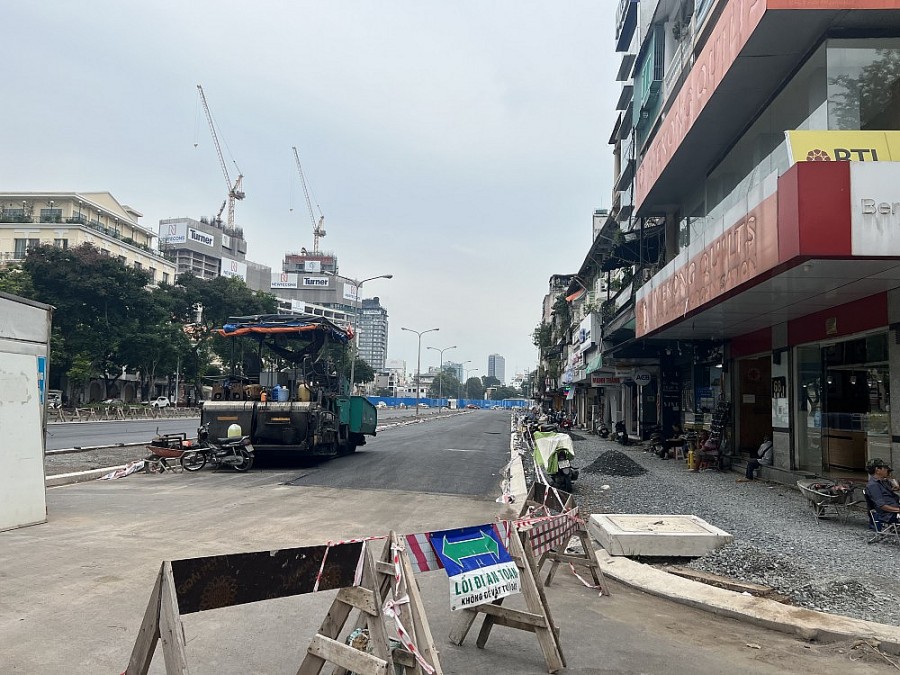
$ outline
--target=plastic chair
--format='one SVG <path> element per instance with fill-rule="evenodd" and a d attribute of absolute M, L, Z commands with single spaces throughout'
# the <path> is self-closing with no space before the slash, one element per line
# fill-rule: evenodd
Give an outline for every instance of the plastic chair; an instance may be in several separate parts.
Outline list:
<path fill-rule="evenodd" d="M 869 494 L 867 489 L 863 487 L 863 493 L 868 509 L 869 526 L 876 533 L 866 542 L 869 544 L 875 543 L 887 537 L 893 536 L 898 544 L 900 544 L 900 530 L 898 530 L 899 523 L 881 523 L 875 516 L 878 509 Z"/>
<path fill-rule="evenodd" d="M 685 444 L 674 446 L 674 460 L 680 460 L 684 461 L 686 458 L 686 454 L 685 450 L 686 442 Z"/>

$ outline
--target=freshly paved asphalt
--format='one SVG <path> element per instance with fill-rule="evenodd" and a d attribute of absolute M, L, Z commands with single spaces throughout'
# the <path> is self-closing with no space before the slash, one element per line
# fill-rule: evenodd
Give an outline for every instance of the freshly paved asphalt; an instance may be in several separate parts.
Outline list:
<path fill-rule="evenodd" d="M 387 431 L 361 453 L 314 469 L 292 486 L 281 479 L 303 473 L 305 468 L 274 466 L 241 474 L 226 470 L 156 475 L 136 474 L 118 481 L 97 481 L 48 490 L 49 523 L 0 534 L 0 649 L 4 672 L 51 673 L 122 672 L 127 659 L 161 560 L 307 545 L 394 531 L 408 533 L 483 523 L 516 511 L 491 499 L 499 490 L 462 497 L 416 489 L 416 485 L 383 485 L 389 473 L 366 460 L 382 454 L 389 465 L 406 462 L 410 483 L 417 482 L 413 467 L 423 467 L 446 485 L 463 480 L 443 458 L 452 454 L 475 475 L 500 469 L 509 446 L 508 414 L 480 411 L 440 429 L 443 419 Z M 653 597 L 613 582 L 613 597 L 600 597 L 562 569 L 547 592 L 571 673 L 773 673 L 790 672 L 849 673 L 896 672 L 882 661 L 851 661 L 850 654 Z M 321 593 L 184 616 L 189 662 L 194 673 L 295 672 L 307 644 L 324 616 L 334 594 Z M 446 638 L 452 616 L 447 607 L 447 579 L 441 571 L 417 576 L 445 673 L 537 673 L 545 671 L 533 634 L 497 627 L 483 651 L 474 646 L 474 633 L 462 647 L 451 646 Z M 326 482 L 344 485 L 352 473 L 364 489 L 316 484 Z M 150 672 L 165 672 L 159 652 Z"/>

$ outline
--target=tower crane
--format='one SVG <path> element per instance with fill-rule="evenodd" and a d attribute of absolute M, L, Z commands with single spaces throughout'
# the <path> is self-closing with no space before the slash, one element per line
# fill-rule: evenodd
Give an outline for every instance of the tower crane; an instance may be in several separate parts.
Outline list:
<path fill-rule="evenodd" d="M 313 253 L 319 253 L 319 240 L 327 235 L 324 226 L 324 215 L 320 215 L 320 219 L 316 221 L 307 185 L 296 147 L 292 147 L 296 164 L 300 177 L 308 210 L 313 227 L 314 242 Z"/>
<path fill-rule="evenodd" d="M 229 229 L 234 229 L 234 218 L 235 200 L 244 200 L 245 194 L 242 189 L 242 181 L 243 177 L 235 161 L 235 166 L 238 170 L 238 175 L 236 180 L 232 183 L 216 131 L 215 126 L 202 86 L 198 83 L 197 87 L 202 104 L 209 126 L 222 171 L 226 180 L 228 208 L 227 223 Z M 221 215 L 221 209 L 218 214 Z"/>

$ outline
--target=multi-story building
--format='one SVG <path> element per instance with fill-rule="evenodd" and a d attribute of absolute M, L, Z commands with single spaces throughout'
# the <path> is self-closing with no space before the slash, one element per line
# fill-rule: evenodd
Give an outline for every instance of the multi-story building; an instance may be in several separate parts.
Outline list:
<path fill-rule="evenodd" d="M 498 354 L 492 354 L 488 356 L 487 373 L 489 377 L 495 377 L 501 384 L 505 384 L 505 361 L 504 357 Z"/>
<path fill-rule="evenodd" d="M 387 354 L 388 342 L 388 314 L 387 309 L 381 306 L 379 297 L 362 300 L 356 324 L 359 354 L 362 359 L 373 368 L 376 372 L 384 368 Z"/>
<path fill-rule="evenodd" d="M 619 115 L 612 134 L 615 174 L 612 208 L 568 289 L 573 313 L 583 307 L 585 293 L 602 276 L 608 280 L 606 297 L 594 311 L 602 319 L 598 344 L 601 372 L 622 380 L 602 386 L 606 415 L 624 418 L 632 434 L 645 435 L 651 423 L 709 426 L 715 410 L 727 420 L 719 442 L 726 456 L 754 451 L 766 434 L 775 438 L 775 472 L 861 472 L 868 458 L 900 459 L 900 406 L 890 407 L 890 385 L 900 383 L 900 196 L 900 37 L 900 1 L 826 0 L 650 0 L 620 0 L 615 48 L 621 53 Z M 575 386 L 585 396 L 592 382 Z M 585 369 L 590 350 L 578 356 Z"/>
<path fill-rule="evenodd" d="M 220 276 L 241 278 L 252 290 L 270 292 L 272 275 L 269 267 L 251 261 L 246 258 L 247 243 L 240 228 L 230 228 L 218 220 L 210 220 L 203 218 L 199 221 L 188 218 L 176 218 L 159 220 L 159 244 L 161 249 L 176 262 L 177 274 L 190 273 L 202 279 L 209 279 Z"/>
<path fill-rule="evenodd" d="M 144 270 L 150 274 L 152 283 L 173 283 L 176 271 L 175 266 L 163 257 L 154 245 L 154 233 L 138 223 L 142 214 L 135 209 L 119 203 L 109 192 L 0 192 L 0 264 L 23 261 L 29 248 L 44 244 L 65 248 L 75 247 L 85 243 L 93 245 L 102 253 L 119 259 L 123 264 Z"/>

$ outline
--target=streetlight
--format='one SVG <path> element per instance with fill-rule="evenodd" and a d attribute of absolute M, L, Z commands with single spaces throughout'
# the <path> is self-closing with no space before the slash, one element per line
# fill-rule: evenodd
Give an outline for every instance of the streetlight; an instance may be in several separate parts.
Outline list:
<path fill-rule="evenodd" d="M 460 374 L 465 375 L 465 365 L 472 362 L 472 360 L 467 360 L 460 364 L 459 370 Z M 460 378 L 458 390 L 458 394 L 457 398 L 462 400 L 462 380 L 464 380 L 464 377 Z"/>
<path fill-rule="evenodd" d="M 422 331 L 417 331 L 409 328 L 401 327 L 402 331 L 412 332 L 418 335 L 417 375 L 416 373 L 416 416 L 420 415 L 419 414 L 420 380 L 421 352 L 421 340 L 423 335 L 429 332 L 439 331 L 439 328 L 435 328 Z"/>
<path fill-rule="evenodd" d="M 441 349 L 431 346 L 427 347 L 427 349 L 439 351 L 440 355 L 440 362 L 438 378 L 439 380 L 439 400 L 442 400 L 442 384 L 443 362 L 443 352 L 452 349 L 456 348 L 456 345 Z"/>
<path fill-rule="evenodd" d="M 358 341 L 356 327 L 359 306 L 361 302 L 360 297 L 360 290 L 365 282 L 377 279 L 392 279 L 393 274 L 385 274 L 364 279 L 357 282 L 351 282 L 355 289 L 355 297 L 356 303 L 351 321 L 351 330 L 353 334 L 352 340 L 351 355 L 350 388 L 350 394 L 353 395 L 354 387 L 355 367 L 355 363 L 358 351 L 357 346 Z M 327 275 L 338 277 L 334 273 L 326 272 Z"/>
<path fill-rule="evenodd" d="M 468 377 L 469 373 L 479 371 L 479 368 L 474 368 L 472 369 L 464 369 L 465 378 L 465 388 L 466 398 L 469 399 L 468 388 Z"/>

